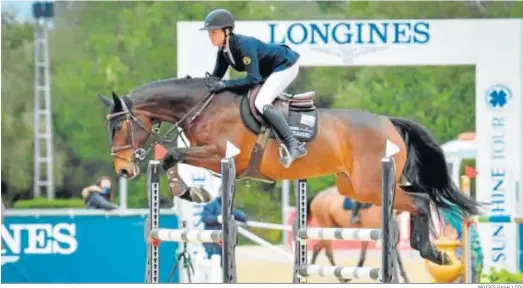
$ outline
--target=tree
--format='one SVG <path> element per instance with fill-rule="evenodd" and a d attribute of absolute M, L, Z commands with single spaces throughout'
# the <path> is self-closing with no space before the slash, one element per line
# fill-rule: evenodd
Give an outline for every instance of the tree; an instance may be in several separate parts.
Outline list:
<path fill-rule="evenodd" d="M 33 36 L 34 31 L 32 25 L 24 23 L 19 23 L 13 15 L 3 12 L 1 16 L 2 22 L 2 83 L 1 88 L 2 114 L 1 118 L 2 136 L 2 179 L 7 182 L 10 191 L 26 191 L 32 187 L 32 179 L 26 175 L 33 175 L 32 159 L 33 155 L 33 91 L 32 87 L 34 78 L 33 49 Z M 15 195 L 9 195 L 10 199 Z"/>

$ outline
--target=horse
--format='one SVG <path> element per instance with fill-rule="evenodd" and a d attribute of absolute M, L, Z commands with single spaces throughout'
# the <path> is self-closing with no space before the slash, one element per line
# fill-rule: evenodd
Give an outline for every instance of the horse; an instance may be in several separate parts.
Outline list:
<path fill-rule="evenodd" d="M 334 188 L 331 189 L 327 189 L 307 199 L 307 212 L 308 222 L 315 219 L 319 227 L 328 228 L 358 228 L 381 229 L 382 225 L 382 207 L 370 204 L 363 204 L 360 211 L 361 219 L 359 224 L 350 224 L 350 220 L 353 212 L 344 208 L 344 201 L 352 200 L 343 196 Z M 325 253 L 331 265 L 336 266 L 334 258 L 331 240 L 319 240 L 313 247 L 313 252 L 311 262 L 313 266 L 320 252 L 325 248 Z M 362 241 L 362 246 L 360 256 L 357 267 L 363 267 L 365 262 L 367 249 L 370 241 Z M 405 271 L 403 265 L 399 251 L 395 251 L 397 257 L 399 269 L 405 283 L 410 283 Z M 340 282 L 346 282 L 351 281 L 346 279 L 339 279 Z M 402 212 L 396 211 L 395 216 Z"/>
<path fill-rule="evenodd" d="M 185 185 L 177 173 L 177 164 L 182 163 L 207 169 L 219 176 L 221 159 L 231 154 L 226 152 L 228 147 L 235 146 L 239 151 L 234 157 L 237 179 L 253 179 L 270 182 L 287 179 L 292 180 L 335 175 L 337 188 L 340 194 L 363 203 L 381 204 L 382 179 L 381 161 L 386 151 L 386 143 L 392 143 L 398 151 L 392 156 L 396 166 L 394 209 L 411 213 L 411 232 L 410 245 L 420 253 L 421 257 L 439 265 L 452 265 L 450 257 L 431 242 L 429 234 L 436 234 L 430 214 L 430 204 L 439 209 L 455 209 L 463 219 L 479 214 L 480 204 L 460 191 L 450 178 L 443 151 L 426 128 L 415 122 L 404 118 L 380 115 L 360 110 L 319 108 L 314 105 L 314 91 L 297 94 L 282 93 L 273 103 L 285 116 L 296 136 L 307 145 L 308 155 L 295 161 L 289 168 L 284 167 L 284 153 L 277 135 L 252 105 L 262 84 L 235 90 L 225 90 L 215 94 L 210 92 L 209 83 L 216 80 L 207 76 L 198 78 L 189 77 L 165 79 L 143 85 L 120 97 L 116 92 L 112 91 L 112 100 L 100 94 L 100 101 L 109 107 L 107 118 L 111 141 L 111 151 L 115 172 L 131 180 L 139 174 L 139 165 L 152 149 L 168 138 L 167 134 L 160 135 L 158 127 L 163 122 L 172 123 L 173 127 L 182 130 L 190 145 L 186 148 L 168 147 L 168 153 L 163 158 L 163 167 L 166 171 L 172 193 L 183 198 L 180 190 L 204 189 Z"/>

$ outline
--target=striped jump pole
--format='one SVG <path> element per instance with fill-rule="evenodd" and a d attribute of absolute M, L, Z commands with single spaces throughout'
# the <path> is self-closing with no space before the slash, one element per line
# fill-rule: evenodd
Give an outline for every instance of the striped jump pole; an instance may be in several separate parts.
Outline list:
<path fill-rule="evenodd" d="M 160 194 L 159 190 L 160 184 L 160 161 L 155 160 L 151 160 L 148 165 L 147 176 L 147 191 L 149 206 L 149 214 L 146 220 L 147 229 L 146 230 L 146 241 L 148 242 L 147 249 L 147 264 L 146 283 L 159 283 L 159 241 L 150 242 L 149 237 L 150 231 L 158 229 L 159 225 L 160 216 L 159 212 L 160 208 L 160 199 L 159 201 Z"/>
<path fill-rule="evenodd" d="M 222 200 L 222 230 L 172 229 L 165 229 L 159 228 L 159 198 L 160 162 L 155 160 L 150 161 L 148 167 L 147 179 L 149 203 L 149 216 L 147 222 L 148 251 L 147 260 L 147 268 L 146 283 L 159 283 L 159 245 L 161 242 L 204 243 L 223 243 L 222 255 L 223 271 L 223 279 L 224 283 L 237 283 L 237 279 L 235 259 L 235 249 L 237 241 L 238 229 L 237 225 L 232 216 L 232 212 L 234 201 L 236 174 L 234 162 L 233 158 L 226 158 L 221 160 L 222 184 L 223 191 Z"/>
<path fill-rule="evenodd" d="M 395 250 L 397 241 L 396 224 L 393 216 L 393 203 L 395 191 L 395 163 L 393 158 L 387 157 L 382 159 L 382 191 L 383 225 L 382 229 L 359 229 L 351 228 L 347 229 L 339 228 L 307 228 L 307 211 L 306 207 L 307 197 L 307 181 L 303 179 L 295 181 L 297 212 L 295 224 L 293 228 L 295 241 L 295 258 L 293 280 L 294 283 L 306 283 L 309 276 L 335 277 L 342 279 L 367 279 L 378 280 L 384 283 L 398 283 L 397 269 L 394 269 L 397 262 Z M 382 240 L 382 268 L 321 266 L 319 265 L 308 265 L 307 256 L 307 249 L 306 240 L 346 240 L 375 241 Z"/>

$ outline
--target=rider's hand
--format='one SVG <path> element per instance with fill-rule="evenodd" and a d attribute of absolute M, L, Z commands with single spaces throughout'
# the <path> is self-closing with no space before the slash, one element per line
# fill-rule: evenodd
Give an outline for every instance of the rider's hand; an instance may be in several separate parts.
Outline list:
<path fill-rule="evenodd" d="M 226 87 L 225 83 L 222 81 L 217 81 L 210 84 L 209 83 L 209 88 L 210 92 L 215 93 L 217 93 L 225 89 Z"/>

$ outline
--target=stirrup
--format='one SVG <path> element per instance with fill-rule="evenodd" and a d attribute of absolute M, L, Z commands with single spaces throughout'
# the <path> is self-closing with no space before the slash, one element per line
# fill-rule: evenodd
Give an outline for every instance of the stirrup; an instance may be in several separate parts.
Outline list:
<path fill-rule="evenodd" d="M 280 164 L 284 167 L 282 168 L 288 169 L 291 165 L 293 161 L 290 152 L 288 148 L 284 143 L 278 134 L 278 133 L 274 127 L 269 128 L 271 129 L 277 141 L 278 145 L 278 149 L 280 161 Z"/>
<path fill-rule="evenodd" d="M 278 151 L 279 149 L 280 162 L 285 169 L 289 168 L 291 165 L 293 161 L 290 152 L 287 147 L 287 146 L 282 143 L 279 143 Z"/>

